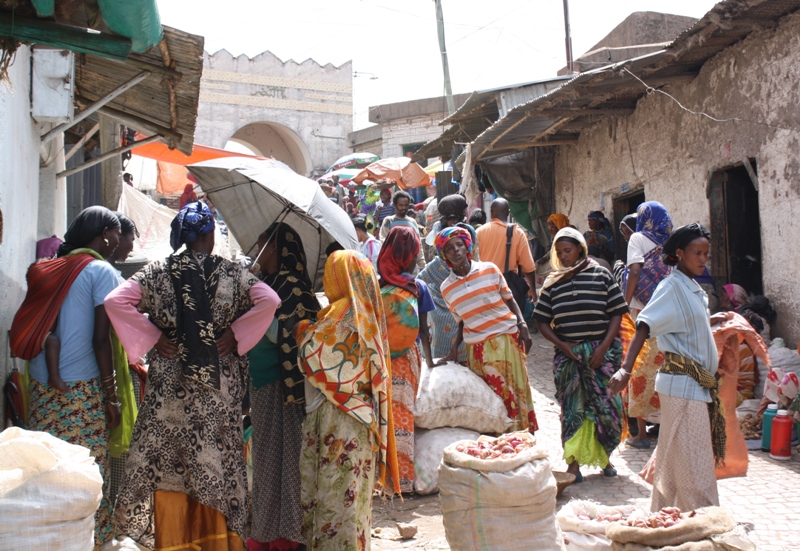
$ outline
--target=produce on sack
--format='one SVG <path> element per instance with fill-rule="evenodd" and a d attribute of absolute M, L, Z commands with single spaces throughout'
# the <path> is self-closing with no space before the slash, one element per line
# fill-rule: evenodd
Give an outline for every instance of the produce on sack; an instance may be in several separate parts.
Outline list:
<path fill-rule="evenodd" d="M 535 441 L 525 440 L 512 434 L 490 439 L 479 439 L 479 440 L 457 445 L 455 450 L 480 459 L 495 459 L 504 456 L 512 456 L 517 454 L 524 450 L 532 448 L 535 444 Z"/>
<path fill-rule="evenodd" d="M 760 440 L 761 438 L 762 425 L 763 421 L 763 416 L 754 416 L 753 414 L 747 413 L 740 421 L 740 427 L 743 435 L 746 440 Z"/>
<path fill-rule="evenodd" d="M 630 518 L 625 521 L 625 525 L 640 528 L 667 528 L 674 526 L 682 521 L 684 517 L 679 508 L 673 507 L 666 507 L 646 517 L 636 517 Z M 686 518 L 692 518 L 696 513 L 693 511 L 686 514 Z"/>

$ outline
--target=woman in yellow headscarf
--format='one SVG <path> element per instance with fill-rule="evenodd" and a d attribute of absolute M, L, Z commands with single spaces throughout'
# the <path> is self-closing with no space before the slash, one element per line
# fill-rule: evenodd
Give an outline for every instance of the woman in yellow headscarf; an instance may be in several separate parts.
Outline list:
<path fill-rule="evenodd" d="M 302 529 L 309 550 L 367 549 L 370 539 L 372 496 L 375 483 L 390 494 L 399 493 L 399 473 L 391 413 L 390 351 L 380 289 L 372 264 L 362 253 L 344 249 L 329 256 L 325 266 L 323 285 L 330 305 L 319 312 L 317 323 L 301 322 L 298 329 L 299 358 L 306 376 L 306 418 L 303 424 L 303 442 L 300 461 L 301 487 L 301 503 L 304 513 Z"/>

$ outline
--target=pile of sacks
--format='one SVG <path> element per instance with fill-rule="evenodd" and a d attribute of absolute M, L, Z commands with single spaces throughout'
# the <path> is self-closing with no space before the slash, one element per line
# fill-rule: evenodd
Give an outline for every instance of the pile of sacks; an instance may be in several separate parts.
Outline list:
<path fill-rule="evenodd" d="M 565 538 L 567 551 L 656 551 L 660 550 L 679 551 L 755 551 L 755 545 L 727 511 L 718 507 L 709 507 L 682 513 L 678 509 L 670 508 L 654 513 L 632 506 L 603 506 L 590 501 L 574 500 L 561 507 L 557 517 Z"/>
<path fill-rule="evenodd" d="M 555 516 L 557 484 L 550 467 L 546 450 L 535 445 L 535 439 L 527 430 L 508 434 L 496 439 L 483 436 L 476 441 L 461 441 L 446 447 L 439 471 L 439 489 L 446 539 L 452 551 L 565 551 L 564 539 Z"/>
<path fill-rule="evenodd" d="M 456 363 L 450 362 L 432 369 L 423 364 L 418 393 L 414 406 L 415 424 L 415 492 L 425 495 L 436 493 L 438 489 L 438 471 L 445 448 L 460 440 L 475 440 L 482 434 L 502 434 L 513 423 L 508 417 L 503 402 L 483 380 L 466 367 Z"/>
<path fill-rule="evenodd" d="M 0 524 L 0 549 L 13 549 L 17 551 L 83 551 L 94 548 L 94 515 L 101 502 L 103 481 L 98 467 L 88 448 L 67 443 L 44 432 L 27 431 L 14 427 L 0 433 Z"/>

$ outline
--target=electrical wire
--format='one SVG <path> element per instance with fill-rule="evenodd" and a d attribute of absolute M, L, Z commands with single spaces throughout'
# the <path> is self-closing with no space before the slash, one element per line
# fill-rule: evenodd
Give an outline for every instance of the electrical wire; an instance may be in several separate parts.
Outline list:
<path fill-rule="evenodd" d="M 800 129 L 793 127 L 789 127 L 774 125 L 761 121 L 737 117 L 726 118 L 722 119 L 712 116 L 705 112 L 692 110 L 686 107 L 677 99 L 665 91 L 652 87 L 632 72 L 627 67 L 623 67 L 622 71 L 628 73 L 645 87 L 648 95 L 652 93 L 659 93 L 665 95 L 673 101 L 683 110 L 691 114 L 704 117 L 714 122 L 722 123 L 727 122 L 745 122 L 762 126 L 774 129 L 796 132 Z"/>

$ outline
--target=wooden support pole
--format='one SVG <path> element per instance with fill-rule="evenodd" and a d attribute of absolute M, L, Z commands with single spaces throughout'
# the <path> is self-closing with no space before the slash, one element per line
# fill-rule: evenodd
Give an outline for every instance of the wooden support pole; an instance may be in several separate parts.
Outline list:
<path fill-rule="evenodd" d="M 91 129 L 87 131 L 81 139 L 66 153 L 65 158 L 65 162 L 69 160 L 80 148 L 84 146 L 87 141 L 96 133 L 97 133 L 100 127 L 100 123 L 96 123 Z"/>
<path fill-rule="evenodd" d="M 57 135 L 85 119 L 116 98 L 147 78 L 151 74 L 145 70 L 127 81 L 106 95 L 90 105 L 86 107 L 76 116 L 72 120 L 61 124 L 52 129 L 42 136 L 41 143 L 46 143 Z"/>
<path fill-rule="evenodd" d="M 86 169 L 99 163 L 109 161 L 125 152 L 129 151 L 137 147 L 151 143 L 160 140 L 161 136 L 155 135 L 117 148 L 102 154 L 82 164 L 57 174 L 57 178 L 64 178 Z M 113 206 L 113 211 L 117 209 L 117 205 L 121 194 L 121 179 L 117 178 L 116 202 Z M 107 182 L 104 177 L 103 186 L 104 207 L 111 208 L 107 203 L 106 194 L 107 185 Z"/>

